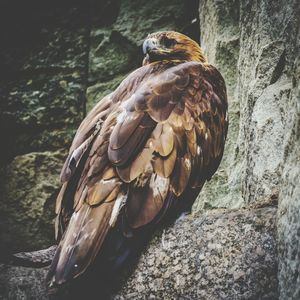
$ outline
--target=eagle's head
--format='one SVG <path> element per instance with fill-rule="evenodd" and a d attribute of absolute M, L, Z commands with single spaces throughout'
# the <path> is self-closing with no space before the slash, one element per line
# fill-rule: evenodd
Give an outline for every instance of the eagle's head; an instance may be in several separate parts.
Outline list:
<path fill-rule="evenodd" d="M 148 35 L 143 44 L 143 51 L 145 55 L 143 65 L 157 61 L 168 60 L 191 61 L 195 61 L 206 62 L 206 59 L 201 48 L 198 43 L 193 40 L 185 35 L 177 32 L 171 31 L 165 31 L 153 33 Z"/>

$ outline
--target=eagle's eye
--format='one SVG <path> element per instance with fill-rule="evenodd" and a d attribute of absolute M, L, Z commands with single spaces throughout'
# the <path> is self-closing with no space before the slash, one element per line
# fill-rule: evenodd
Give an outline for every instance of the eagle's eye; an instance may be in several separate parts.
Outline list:
<path fill-rule="evenodd" d="M 171 38 L 166 38 L 166 36 L 163 40 L 163 44 L 164 44 L 166 48 L 170 48 L 174 46 L 177 42 L 175 39 Z"/>

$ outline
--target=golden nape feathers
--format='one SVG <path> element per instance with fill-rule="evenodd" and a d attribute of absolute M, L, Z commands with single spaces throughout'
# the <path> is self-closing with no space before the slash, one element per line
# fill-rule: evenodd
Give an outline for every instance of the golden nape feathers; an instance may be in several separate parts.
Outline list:
<path fill-rule="evenodd" d="M 57 200 L 56 210 L 57 214 L 56 227 L 57 238 L 61 239 L 47 278 L 49 289 L 56 287 L 82 274 L 97 259 L 100 271 L 106 274 L 121 267 L 158 226 L 163 219 L 189 209 L 206 180 L 210 179 L 217 169 L 222 158 L 228 125 L 227 116 L 227 100 L 225 83 L 221 75 L 212 65 L 208 64 L 202 50 L 198 44 L 186 36 L 176 32 L 158 32 L 148 36 L 144 42 L 143 49 L 145 56 L 142 66 L 127 76 L 114 92 L 108 95 L 100 101 L 82 122 L 77 132 L 61 174 L 63 185 Z"/>

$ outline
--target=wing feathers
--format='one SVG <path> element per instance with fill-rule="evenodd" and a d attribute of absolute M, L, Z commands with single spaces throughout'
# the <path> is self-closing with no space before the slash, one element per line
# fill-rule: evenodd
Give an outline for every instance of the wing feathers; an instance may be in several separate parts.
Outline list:
<path fill-rule="evenodd" d="M 155 133 L 155 129 L 153 133 L 153 138 L 151 141 L 151 147 L 162 156 L 168 156 L 171 152 L 173 150 L 174 144 L 174 133 L 172 127 L 167 123 L 163 123 L 165 124 L 159 125 L 162 127 L 157 130 L 161 133 L 159 134 Z M 157 136 L 155 139 L 155 135 Z"/>
<path fill-rule="evenodd" d="M 182 194 L 186 187 L 188 183 L 191 172 L 192 165 L 191 164 L 191 158 L 189 154 L 188 153 L 181 157 L 177 158 L 173 172 L 171 178 L 171 190 L 176 196 L 180 196 Z"/>
<path fill-rule="evenodd" d="M 95 184 L 89 189 L 86 201 L 89 205 L 97 205 L 104 201 L 104 200 L 108 201 L 106 199 L 112 192 L 114 190 L 118 191 L 119 189 L 118 187 L 122 184 L 119 178 L 114 178 L 106 180 L 101 179 L 100 181 Z"/>
<path fill-rule="evenodd" d="M 61 284 L 71 278 L 75 278 L 84 272 L 90 263 L 98 253 L 100 248 L 109 228 L 109 222 L 114 204 L 112 201 L 108 203 L 104 203 L 96 207 L 92 207 L 86 204 L 85 203 L 78 212 L 74 212 L 67 229 L 55 255 L 54 260 L 48 275 L 47 279 L 48 283 L 53 282 L 57 284 Z"/>
<path fill-rule="evenodd" d="M 78 147 L 70 154 L 63 168 L 60 176 L 61 180 L 62 184 L 63 183 L 69 180 L 70 178 L 74 173 L 83 155 L 88 149 L 94 139 L 94 138 L 98 133 L 101 127 L 101 125 L 103 121 L 99 119 L 94 127 L 94 129 L 91 135 Z"/>
<path fill-rule="evenodd" d="M 162 208 L 167 195 L 169 190 L 169 179 L 161 177 L 156 174 L 153 174 L 150 179 L 145 186 L 141 187 L 137 187 L 133 185 L 130 186 L 130 189 L 126 207 L 126 214 L 129 224 L 133 228 L 137 228 L 147 224 L 155 218 Z"/>
<path fill-rule="evenodd" d="M 162 177 L 169 178 L 174 168 L 177 156 L 177 151 L 175 146 L 172 151 L 169 155 L 165 157 L 157 156 L 153 159 L 152 164 L 153 168 L 155 173 Z"/>
<path fill-rule="evenodd" d="M 144 146 L 152 131 L 156 124 L 146 113 L 139 113 L 139 117 L 135 118 L 130 121 L 135 124 L 130 126 L 129 130 L 126 129 L 126 123 L 122 122 L 117 124 L 114 128 L 110 137 L 110 141 L 109 145 L 108 154 L 109 159 L 114 165 L 119 166 L 123 166 L 129 163 L 134 157 Z"/>
<path fill-rule="evenodd" d="M 152 155 L 153 151 L 149 148 L 144 148 L 137 157 L 129 166 L 124 168 L 120 167 L 117 167 L 117 171 L 120 177 L 124 182 L 128 183 L 132 181 L 138 177 L 139 175 L 145 171 L 145 169 L 150 162 L 152 158 Z"/>

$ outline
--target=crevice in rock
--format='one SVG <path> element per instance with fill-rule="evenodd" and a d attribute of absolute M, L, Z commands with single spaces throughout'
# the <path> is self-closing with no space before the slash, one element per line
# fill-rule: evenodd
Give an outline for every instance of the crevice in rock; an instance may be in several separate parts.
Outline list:
<path fill-rule="evenodd" d="M 279 79 L 283 72 L 286 62 L 285 55 L 286 57 L 286 50 L 284 50 L 280 57 L 278 62 L 273 72 L 272 77 L 270 81 L 270 84 L 273 84 Z"/>

